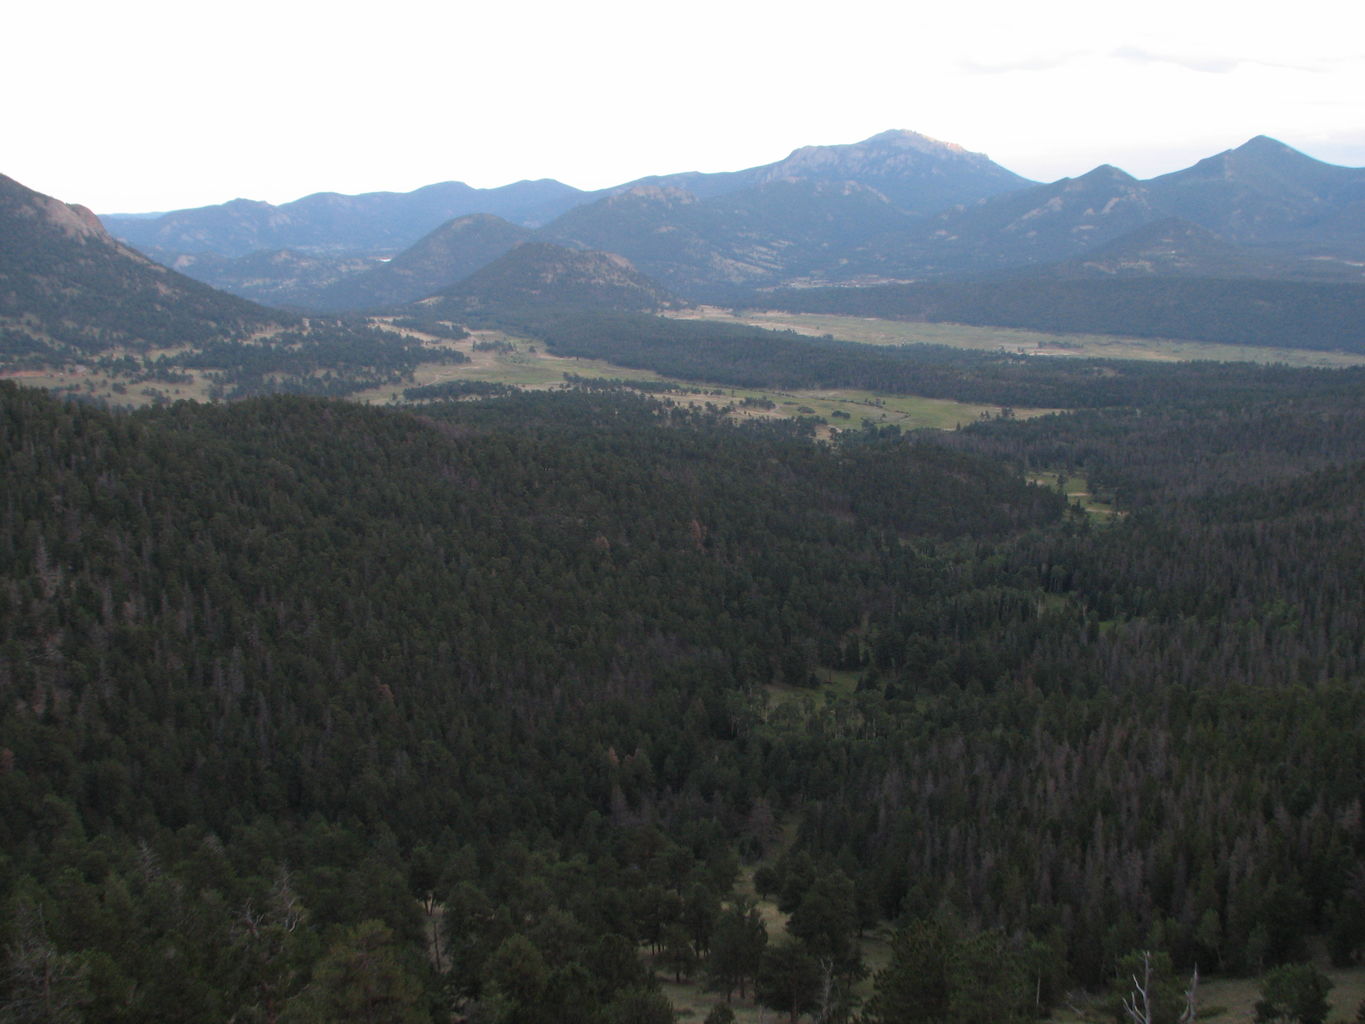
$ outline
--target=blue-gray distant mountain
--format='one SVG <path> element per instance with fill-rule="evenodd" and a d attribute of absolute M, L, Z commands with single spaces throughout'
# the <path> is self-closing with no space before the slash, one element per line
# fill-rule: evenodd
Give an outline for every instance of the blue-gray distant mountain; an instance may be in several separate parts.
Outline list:
<path fill-rule="evenodd" d="M 1284 279 L 1298 277 L 1296 260 L 1231 242 L 1200 226 L 1175 216 L 1150 223 L 1072 259 L 1022 271 L 1016 276 L 1043 279 L 1092 279 L 1145 277 L 1230 279 L 1235 278 Z"/>
<path fill-rule="evenodd" d="M 180 253 L 214 253 L 235 258 L 260 250 L 290 249 L 314 255 L 391 254 L 401 251 L 446 221 L 473 213 L 490 213 L 524 226 L 544 223 L 587 198 L 585 193 L 554 180 L 524 181 L 494 189 L 476 189 L 457 181 L 435 184 L 407 193 L 378 192 L 351 196 L 321 192 L 280 206 L 242 199 L 215 206 L 171 212 L 153 219 L 118 214 L 103 219 L 110 232 L 137 248 Z"/>
<path fill-rule="evenodd" d="M 361 277 L 365 272 L 383 264 L 377 258 L 360 255 L 317 255 L 290 249 L 256 251 L 240 257 L 223 256 L 216 253 L 178 253 L 149 249 L 146 255 L 163 264 L 218 289 L 265 305 L 291 310 L 315 310 L 320 308 L 315 301 L 318 295 L 341 282 Z"/>
<path fill-rule="evenodd" d="M 783 182 L 856 183 L 881 194 L 891 206 L 912 213 L 930 213 L 954 203 L 968 202 L 1030 183 L 979 154 L 911 132 L 893 130 L 856 144 L 803 147 L 778 162 L 731 173 L 668 175 L 590 194 L 552 180 L 520 182 L 497 189 L 475 189 L 458 182 L 439 183 L 408 193 L 381 192 L 350 196 L 322 192 L 281 206 L 241 199 L 219 205 L 156 215 L 110 214 L 103 219 L 112 233 L 141 250 L 161 254 L 214 254 L 235 258 L 259 251 L 293 250 L 313 257 L 348 255 L 388 256 L 399 252 L 450 219 L 483 212 L 525 227 L 541 226 L 574 207 L 640 185 L 681 188 L 702 200 Z"/>
<path fill-rule="evenodd" d="M 398 306 L 434 293 L 471 274 L 533 235 L 533 231 L 490 214 L 472 214 L 443 224 L 391 259 L 360 255 L 342 256 L 315 255 L 295 250 L 261 251 L 234 258 L 211 253 L 167 253 L 154 249 L 147 251 L 149 256 L 214 287 L 266 305 L 307 312 L 342 312 Z"/>
<path fill-rule="evenodd" d="M 473 214 L 447 222 L 389 261 L 372 266 L 360 275 L 341 279 L 308 297 L 307 305 L 311 308 L 333 311 L 376 309 L 404 304 L 440 291 L 478 271 L 532 236 L 531 230 L 490 214 Z"/>
<path fill-rule="evenodd" d="M 237 294 L 300 309 L 331 310 L 375 308 L 437 291 L 528 237 L 564 246 L 619 253 L 671 292 L 696 301 L 736 302 L 766 289 L 991 277 L 1068 264 L 1061 273 L 1081 272 L 1090 256 L 1130 235 L 1139 247 L 1165 241 L 1169 246 L 1110 258 L 1123 275 L 1248 276 L 1348 282 L 1365 281 L 1365 169 L 1333 167 L 1263 136 L 1181 171 L 1142 182 L 1112 165 L 1050 184 L 1034 184 L 975 153 L 910 132 L 893 130 L 850 145 L 804 147 L 775 163 L 719 174 L 687 173 L 653 177 L 598 193 L 581 192 L 555 182 L 527 182 L 485 191 L 450 182 L 407 194 L 317 195 L 279 207 L 242 201 L 153 218 L 110 217 L 118 232 L 151 255 Z M 471 222 L 447 239 L 436 229 L 474 212 L 493 215 L 511 224 L 493 233 L 486 222 Z M 1165 240 L 1144 239 L 1133 232 L 1174 219 L 1209 233 L 1169 232 Z"/>
<path fill-rule="evenodd" d="M 984 155 L 910 131 L 892 129 L 855 144 L 801 147 L 781 161 L 740 171 L 707 174 L 696 172 L 649 177 L 621 187 L 649 185 L 684 189 L 702 200 L 785 180 L 840 182 L 852 181 L 879 191 L 894 205 L 910 213 L 933 213 L 955 204 L 969 202 L 1033 184 L 1028 180 L 991 161 Z"/>
<path fill-rule="evenodd" d="M 1154 178 L 1146 183 L 1157 203 L 1172 214 L 1208 227 L 1231 240 L 1247 243 L 1264 243 L 1313 236 L 1330 239 L 1345 234 L 1354 239 L 1360 238 L 1360 214 L 1365 211 L 1365 169 L 1343 167 L 1321 162 L 1269 137 L 1259 136 L 1237 148 L 1209 157 L 1186 169 Z"/>
<path fill-rule="evenodd" d="M 917 218 L 892 204 L 880 191 L 853 181 L 783 179 L 703 199 L 684 189 L 654 185 L 637 186 L 571 211 L 540 231 L 539 236 L 559 243 L 621 253 L 643 272 L 680 295 L 699 300 L 719 300 L 734 290 L 764 287 L 798 278 L 841 261 L 856 245 L 889 234 L 896 235 L 909 230 Z"/>
<path fill-rule="evenodd" d="M 1262 250 L 1272 258 L 1289 257 L 1294 261 L 1296 276 L 1365 281 L 1365 168 L 1352 168 L 1323 163 L 1266 136 L 1259 136 L 1237 148 L 1200 161 L 1192 167 L 1147 181 L 1156 203 L 1171 214 L 1212 229 L 1225 239 Z"/>
<path fill-rule="evenodd" d="M 886 237 L 862 248 L 851 261 L 862 272 L 892 279 L 987 273 L 1002 269 L 1067 260 L 1165 216 L 1152 202 L 1141 182 L 1120 170 L 1106 164 L 1082 176 L 1016 190 L 969 205 L 954 207 L 916 224 L 902 234 Z"/>
<path fill-rule="evenodd" d="M 1169 239 L 1177 248 L 1186 240 L 1203 250 L 1145 264 L 1153 275 L 1164 273 L 1183 263 L 1205 265 L 1213 276 L 1244 276 L 1258 264 L 1265 275 L 1327 280 L 1365 280 L 1360 264 L 1365 258 L 1365 170 L 1324 164 L 1271 139 L 1259 137 L 1238 148 L 1207 159 L 1184 170 L 1142 182 L 1107 164 L 1079 177 L 1019 190 L 943 211 L 899 235 L 865 246 L 851 257 L 847 266 L 881 278 L 908 280 L 952 276 L 976 276 L 1076 260 L 1143 227 L 1175 219 L 1200 227 L 1228 245 L 1254 250 L 1228 256 L 1219 268 L 1201 235 Z"/>

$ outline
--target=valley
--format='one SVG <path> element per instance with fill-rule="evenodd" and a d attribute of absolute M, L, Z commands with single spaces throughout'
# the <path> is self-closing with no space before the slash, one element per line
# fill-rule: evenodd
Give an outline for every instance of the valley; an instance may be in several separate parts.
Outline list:
<path fill-rule="evenodd" d="M 403 400 L 408 389 L 468 380 L 538 390 L 570 387 L 569 378 L 590 388 L 594 382 L 661 397 L 680 407 L 726 407 L 733 419 L 814 417 L 826 421 L 825 435 L 830 427 L 859 426 L 865 419 L 905 429 L 952 429 L 983 418 L 1000 415 L 1002 407 L 844 389 L 840 390 L 780 391 L 758 388 L 724 388 L 702 380 L 668 379 L 646 371 L 635 371 L 600 360 L 555 355 L 534 341 L 493 330 L 475 332 L 469 341 L 449 344 L 470 356 L 469 364 L 422 363 L 413 370 L 411 382 L 358 392 L 353 399 L 373 403 L 394 403 Z M 1016 416 L 1038 415 L 1048 410 L 1013 410 Z"/>
<path fill-rule="evenodd" d="M 924 1024 L 1092 1024 L 1121 1018 L 1142 969 L 1161 1024 L 1175 1024 L 1196 968 L 1202 1021 L 1348 1021 L 1365 999 L 1365 337 L 1361 170 L 1322 164 L 1264 137 L 1145 183 L 1111 167 L 1045 185 L 915 132 L 891 132 L 733 172 L 652 176 L 591 194 L 547 181 L 229 205 L 107 220 L 0 178 L 0 942 L 0 1020 L 450 1024 Z"/>
<path fill-rule="evenodd" d="M 1343 367 L 1365 365 L 1365 355 L 1328 350 L 1297 349 L 1091 334 L 1050 333 L 1014 328 L 893 320 L 825 314 L 748 310 L 737 313 L 711 306 L 692 311 L 681 311 L 670 315 L 736 323 L 778 331 L 789 330 L 812 336 L 828 335 L 842 340 L 881 345 L 927 344 L 988 351 L 1007 351 L 1026 355 L 1065 356 L 1175 363 L 1193 361 L 1278 363 L 1290 366 Z"/>

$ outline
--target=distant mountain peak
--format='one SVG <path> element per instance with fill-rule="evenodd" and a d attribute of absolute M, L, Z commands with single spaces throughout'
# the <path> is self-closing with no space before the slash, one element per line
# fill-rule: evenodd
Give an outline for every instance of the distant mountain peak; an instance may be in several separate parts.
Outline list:
<path fill-rule="evenodd" d="M 832 169 L 847 169 L 850 177 L 869 171 L 885 173 L 919 167 L 924 162 L 945 159 L 985 165 L 991 163 L 984 155 L 971 152 L 957 144 L 943 142 L 909 130 L 897 129 L 880 133 L 860 142 L 849 144 L 799 147 L 784 160 L 767 168 L 766 178 L 800 176 L 813 171 L 826 174 Z"/>
<path fill-rule="evenodd" d="M 987 156 L 907 130 L 897 128 L 851 144 L 800 147 L 779 162 L 743 172 L 748 184 L 760 184 L 790 178 L 805 178 L 815 180 L 851 180 L 876 189 L 895 205 L 906 212 L 926 214 L 1026 186 L 1033 183 L 992 162 Z"/>
<path fill-rule="evenodd" d="M 1099 182 L 1103 181 L 1138 184 L 1138 180 L 1132 175 L 1118 167 L 1105 163 L 1072 180 L 1079 182 Z"/>
<path fill-rule="evenodd" d="M 1241 178 L 1249 174 L 1297 175 L 1306 174 L 1336 174 L 1346 169 L 1324 163 L 1282 142 L 1264 135 L 1259 135 L 1238 146 L 1198 161 L 1193 167 L 1161 177 L 1168 179 L 1187 177 Z"/>
<path fill-rule="evenodd" d="M 1246 155 L 1276 155 L 1293 154 L 1299 156 L 1307 156 L 1299 151 L 1280 141 L 1262 134 L 1254 137 L 1230 152 Z"/>
<path fill-rule="evenodd" d="M 1325 163 L 1263 134 L 1237 147 L 1206 158 L 1187 168 L 1149 180 L 1146 184 L 1163 210 L 1213 229 L 1228 240 L 1239 244 L 1296 243 L 1306 235 L 1349 240 L 1354 260 L 1360 229 L 1352 226 L 1351 213 L 1365 197 L 1365 170 Z"/>
<path fill-rule="evenodd" d="M 945 150 L 958 153 L 970 153 L 959 144 L 935 139 L 917 132 L 905 129 L 892 129 L 880 133 L 864 140 L 864 145 L 885 144 L 923 151 L 938 151 Z"/>

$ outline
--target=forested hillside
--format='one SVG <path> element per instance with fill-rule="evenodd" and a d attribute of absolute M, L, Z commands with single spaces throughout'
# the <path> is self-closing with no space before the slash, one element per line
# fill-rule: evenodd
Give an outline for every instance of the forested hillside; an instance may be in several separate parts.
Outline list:
<path fill-rule="evenodd" d="M 217 291 L 156 264 L 111 238 L 91 212 L 36 192 L 0 174 L 0 355 L 7 364 L 16 359 L 49 360 L 93 358 L 116 346 L 137 350 L 174 344 L 187 345 L 225 338 L 240 338 L 278 326 L 297 327 L 296 318 Z"/>
<path fill-rule="evenodd" d="M 646 1021 L 661 1009 L 646 959 L 797 1014 L 818 998 L 782 985 L 783 964 L 824 980 L 828 1018 L 848 1017 L 844 984 L 861 973 L 853 936 L 879 921 L 955 920 L 966 933 L 995 929 L 1004 976 L 1028 979 L 999 1020 L 1039 1014 L 1069 985 L 1103 986 L 1133 949 L 1164 949 L 1179 968 L 1249 972 L 1296 957 L 1321 936 L 1340 963 L 1358 958 L 1365 940 L 1361 797 L 1365 771 L 1364 420 L 1357 375 L 1226 368 L 1189 377 L 1067 367 L 1051 392 L 1083 412 L 922 437 L 864 425 L 821 445 L 801 422 L 747 424 L 607 390 L 513 395 L 388 411 L 295 397 L 115 414 L 0 385 L 0 895 L 6 907 L 4 1013 L 29 1005 L 89 1021 L 321 1020 Z M 1122 514 L 1095 522 L 1025 475 L 1083 474 Z M 733 890 L 742 864 L 792 912 L 787 935 L 771 934 Z M 1143 397 L 1142 409 L 1094 390 L 1116 376 Z"/>

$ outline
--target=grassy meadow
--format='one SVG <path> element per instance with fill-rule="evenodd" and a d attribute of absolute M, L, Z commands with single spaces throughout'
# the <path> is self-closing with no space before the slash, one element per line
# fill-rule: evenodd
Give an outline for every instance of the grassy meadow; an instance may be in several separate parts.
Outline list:
<path fill-rule="evenodd" d="M 477 331 L 467 340 L 443 343 L 471 357 L 468 364 L 429 363 L 418 366 L 412 382 L 358 392 L 356 400 L 379 404 L 401 401 L 404 388 L 458 380 L 481 381 L 534 389 L 548 389 L 563 386 L 565 373 L 580 377 L 670 384 L 680 389 L 666 396 L 676 404 L 732 406 L 735 420 L 813 416 L 829 421 L 825 430 L 862 426 L 864 421 L 908 429 L 927 428 L 950 429 L 984 418 L 1001 415 L 999 406 L 844 389 L 805 391 L 782 391 L 721 387 L 706 382 L 664 378 L 654 372 L 624 368 L 599 360 L 552 355 L 536 342 L 497 331 Z M 1014 415 L 1019 419 L 1044 414 L 1053 410 L 1015 408 Z"/>
<path fill-rule="evenodd" d="M 812 336 L 830 336 L 840 340 L 879 345 L 929 344 L 988 351 L 1003 350 L 1025 354 L 1179 362 L 1193 360 L 1275 363 L 1297 366 L 1338 367 L 1365 365 L 1365 356 L 1338 352 L 1244 346 L 1169 339 L 1156 339 L 1083 334 L 1057 334 L 1013 328 L 889 320 L 840 315 L 747 310 L 737 313 L 711 306 L 674 314 L 681 317 L 744 324 L 774 330 L 788 330 Z"/>
<path fill-rule="evenodd" d="M 565 375 L 675 386 L 666 396 L 676 404 L 730 407 L 734 420 L 811 416 L 825 421 L 821 434 L 868 424 L 913 429 L 950 429 L 1003 413 L 997 406 L 848 389 L 796 390 L 786 391 L 721 387 L 708 382 L 665 378 L 650 371 L 629 369 L 598 360 L 553 355 L 535 341 L 494 330 L 477 331 L 464 340 L 452 341 L 405 328 L 402 332 L 421 338 L 430 350 L 455 350 L 470 358 L 468 363 L 429 362 L 418 365 L 410 381 L 355 392 L 353 400 L 374 404 L 402 403 L 405 388 L 460 380 L 498 383 L 530 390 L 563 387 Z M 1335 367 L 1365 365 L 1365 357 L 1340 353 L 1278 349 L 1092 335 L 1057 335 L 1016 329 L 898 321 L 846 316 L 749 311 L 738 314 L 712 306 L 671 314 L 684 318 L 743 324 L 874 345 L 932 344 L 988 351 L 1004 350 L 1038 355 L 1133 359 L 1169 362 L 1187 360 L 1278 362 L 1290 365 Z M 182 383 L 134 382 L 77 365 L 50 371 L 23 371 L 7 374 L 23 383 L 118 406 L 138 406 L 182 400 L 207 401 L 211 384 L 204 372 L 190 371 Z M 1084 480 L 1068 481 L 1065 489 L 1096 518 L 1112 513 L 1086 493 Z M 1057 410 L 1015 408 L 1012 415 L 1026 419 Z"/>

